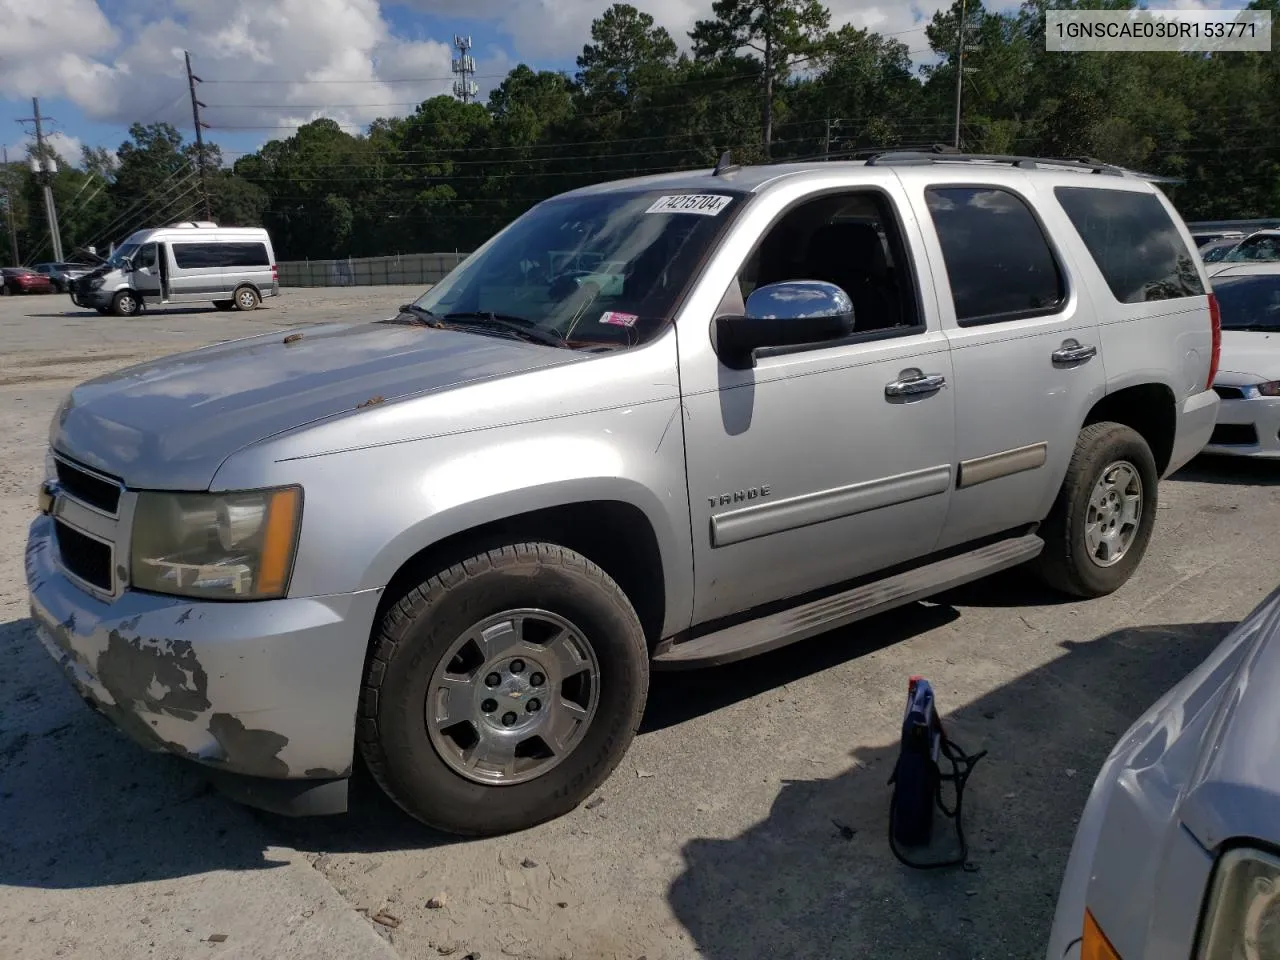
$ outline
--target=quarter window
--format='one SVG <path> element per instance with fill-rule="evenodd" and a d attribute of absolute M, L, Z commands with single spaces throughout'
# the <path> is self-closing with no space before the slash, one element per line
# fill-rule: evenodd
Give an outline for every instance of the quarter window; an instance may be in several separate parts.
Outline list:
<path fill-rule="evenodd" d="M 267 267 L 270 263 L 265 244 L 258 242 L 230 242 L 226 243 L 173 243 L 175 263 L 181 269 L 255 267 Z"/>
<path fill-rule="evenodd" d="M 1062 272 L 1038 221 L 1024 201 L 1008 190 L 986 186 L 933 187 L 926 190 L 926 202 L 939 237 L 959 324 L 969 324 L 1017 319 L 1056 312 L 1067 296 Z"/>
<path fill-rule="evenodd" d="M 1115 298 L 1123 304 L 1201 296 L 1205 293 L 1195 262 L 1169 214 L 1154 194 L 1089 187 L 1056 187 L 1055 195 L 1080 236 Z"/>

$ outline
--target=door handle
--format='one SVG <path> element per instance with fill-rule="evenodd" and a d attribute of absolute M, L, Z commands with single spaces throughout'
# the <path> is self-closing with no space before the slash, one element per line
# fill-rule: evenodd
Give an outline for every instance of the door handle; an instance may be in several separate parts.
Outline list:
<path fill-rule="evenodd" d="M 946 383 L 945 377 L 939 374 L 932 374 L 900 379 L 885 386 L 885 397 L 895 398 L 916 396 L 934 393 L 941 389 Z"/>
<path fill-rule="evenodd" d="M 1074 340 L 1066 340 L 1059 349 L 1053 352 L 1051 356 L 1053 362 L 1059 364 L 1081 363 L 1089 360 L 1096 356 L 1097 350 L 1095 346 L 1089 345 L 1082 345 Z"/>

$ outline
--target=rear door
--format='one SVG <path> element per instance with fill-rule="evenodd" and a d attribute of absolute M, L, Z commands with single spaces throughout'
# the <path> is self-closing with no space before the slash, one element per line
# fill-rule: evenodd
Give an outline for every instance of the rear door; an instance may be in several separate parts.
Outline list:
<path fill-rule="evenodd" d="M 1213 352 L 1208 280 L 1187 229 L 1170 202 L 1156 189 L 1142 181 L 1108 177 L 1105 186 L 1064 181 L 1052 188 L 1057 203 L 1073 228 L 1066 240 L 1077 245 L 1082 272 L 1095 297 L 1102 346 L 1106 360 L 1108 393 L 1141 384 L 1163 384 L 1180 410 L 1173 450 L 1154 452 L 1160 465 L 1175 469 L 1198 450 L 1196 418 L 1188 419 L 1187 410 L 1204 408 L 1191 398 L 1206 392 Z"/>
<path fill-rule="evenodd" d="M 1036 522 L 1047 514 L 1065 473 L 1087 410 L 1104 394 L 1105 375 L 1093 305 L 1069 252 L 1053 239 L 1063 231 L 1062 215 L 1043 210 L 1044 202 L 1031 179 L 1019 171 L 950 172 L 932 168 L 917 174 L 903 171 L 929 246 L 943 327 L 952 350 L 956 420 L 956 485 L 938 547 L 946 548 Z"/>

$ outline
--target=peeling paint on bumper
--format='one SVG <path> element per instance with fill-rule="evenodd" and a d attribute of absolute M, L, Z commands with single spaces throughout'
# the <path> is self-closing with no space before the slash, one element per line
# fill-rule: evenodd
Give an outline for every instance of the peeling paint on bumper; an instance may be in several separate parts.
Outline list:
<path fill-rule="evenodd" d="M 380 591 L 258 602 L 202 602 L 131 592 L 108 604 L 77 588 L 58 568 L 50 518 L 40 515 L 31 525 L 24 559 L 32 614 L 40 639 L 84 699 L 144 748 L 180 755 L 226 774 L 273 780 L 330 780 L 350 775 L 358 692 L 367 642 Z"/>

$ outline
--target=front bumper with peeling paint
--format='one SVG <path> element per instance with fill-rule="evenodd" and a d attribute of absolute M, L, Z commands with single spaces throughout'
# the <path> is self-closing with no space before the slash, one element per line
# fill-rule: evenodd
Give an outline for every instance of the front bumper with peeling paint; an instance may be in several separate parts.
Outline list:
<path fill-rule="evenodd" d="M 24 562 L 32 614 L 41 642 L 62 666 L 72 684 L 91 705 L 144 747 L 187 757 L 223 775 L 262 781 L 340 781 L 349 776 L 353 755 L 357 698 L 368 638 L 380 593 L 377 589 L 349 594 L 255 602 L 199 602 L 127 590 L 114 602 L 104 602 L 77 587 L 58 567 L 52 519 L 40 515 L 31 523 Z M 266 790 L 242 786 L 233 791 L 247 802 L 280 810 Z"/>

